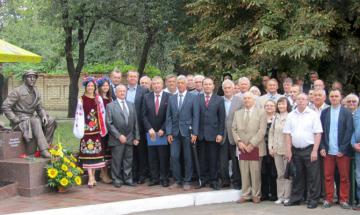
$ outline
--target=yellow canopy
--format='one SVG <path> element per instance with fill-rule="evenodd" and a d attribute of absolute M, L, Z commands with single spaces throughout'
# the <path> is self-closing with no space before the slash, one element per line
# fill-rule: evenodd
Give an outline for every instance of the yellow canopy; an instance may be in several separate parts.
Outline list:
<path fill-rule="evenodd" d="M 39 63 L 42 59 L 42 57 L 38 55 L 18 47 L 0 39 L 0 62 L 28 62 Z"/>

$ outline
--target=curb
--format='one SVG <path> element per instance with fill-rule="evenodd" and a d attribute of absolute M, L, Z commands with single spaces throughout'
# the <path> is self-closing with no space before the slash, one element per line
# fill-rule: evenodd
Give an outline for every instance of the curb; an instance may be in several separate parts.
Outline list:
<path fill-rule="evenodd" d="M 12 214 L 15 215 L 54 215 L 73 214 L 80 215 L 82 214 L 87 215 L 91 214 L 93 215 L 106 213 L 107 215 L 116 214 L 125 214 L 155 210 L 178 208 L 183 207 L 196 206 L 219 203 L 234 202 L 240 198 L 241 192 L 240 190 L 223 190 L 219 191 L 213 191 L 193 193 L 172 195 L 166 196 L 148 198 L 132 200 L 114 202 L 101 204 L 81 206 L 65 208 L 45 210 L 39 211 L 20 213 Z"/>

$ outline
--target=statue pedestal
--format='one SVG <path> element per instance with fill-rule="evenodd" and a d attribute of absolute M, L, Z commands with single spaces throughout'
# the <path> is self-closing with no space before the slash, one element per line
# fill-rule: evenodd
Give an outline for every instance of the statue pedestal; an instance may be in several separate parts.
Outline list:
<path fill-rule="evenodd" d="M 0 160 L 0 181 L 13 182 L 17 182 L 17 191 L 19 195 L 30 197 L 46 192 L 47 192 L 48 188 L 46 186 L 47 183 L 46 170 L 44 167 L 49 163 L 50 159 L 38 158 L 27 159 L 21 158 L 11 158 L 13 159 Z"/>
<path fill-rule="evenodd" d="M 1 131 L 0 134 L 0 160 L 15 158 L 18 158 L 21 154 L 25 153 L 25 145 L 24 145 L 21 132 L 17 131 Z"/>

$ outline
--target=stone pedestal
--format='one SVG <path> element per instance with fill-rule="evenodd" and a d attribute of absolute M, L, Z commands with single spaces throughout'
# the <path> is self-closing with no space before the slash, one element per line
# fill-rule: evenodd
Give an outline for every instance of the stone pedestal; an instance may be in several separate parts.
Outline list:
<path fill-rule="evenodd" d="M 25 153 L 25 146 L 22 139 L 22 135 L 21 132 L 15 131 L 1 131 L 0 134 L 0 160 L 2 160 L 14 158 L 18 158 L 21 154 Z"/>
<path fill-rule="evenodd" d="M 20 195 L 29 197 L 37 195 L 42 193 L 47 192 L 48 188 L 46 186 L 47 181 L 46 172 L 45 166 L 49 163 L 50 159 L 38 158 L 25 159 L 23 158 L 10 158 L 12 159 L 0 160 L 0 181 L 17 182 L 17 191 Z"/>

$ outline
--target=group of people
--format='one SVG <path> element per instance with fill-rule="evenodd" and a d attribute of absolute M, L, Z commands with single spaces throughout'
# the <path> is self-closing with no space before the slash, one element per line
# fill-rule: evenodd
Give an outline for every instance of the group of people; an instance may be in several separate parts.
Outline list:
<path fill-rule="evenodd" d="M 84 94 L 79 98 L 76 111 L 74 127 L 74 135 L 80 139 L 79 159 L 83 168 L 87 170 L 89 177 L 88 188 L 96 187 L 95 170 L 101 169 L 100 178 L 105 183 L 111 183 L 115 186 L 142 184 L 148 181 L 149 186 L 160 185 L 164 187 L 190 189 L 200 189 L 208 185 L 215 190 L 231 186 L 235 189 L 243 189 L 238 204 L 250 201 L 258 203 L 266 199 L 287 206 L 297 205 L 306 200 L 308 208 L 316 208 L 321 197 L 324 209 L 334 205 L 334 192 L 341 207 L 349 210 L 350 174 L 350 161 L 353 156 L 356 167 L 357 196 L 360 200 L 360 118 L 359 99 L 357 94 L 343 95 L 340 82 L 334 82 L 328 90 L 315 71 L 310 72 L 310 82 L 307 86 L 300 77 L 295 80 L 285 76 L 278 80 L 264 75 L 261 87 L 251 86 L 251 81 L 245 76 L 234 82 L 230 74 L 226 74 L 223 81 L 217 90 L 213 79 L 199 75 L 167 75 L 164 81 L 159 75 L 152 78 L 142 77 L 139 84 L 139 75 L 137 71 L 127 71 L 126 84 L 122 84 L 122 73 L 115 69 L 110 75 L 99 78 L 87 77 L 82 82 L 85 89 Z M 20 120 L 13 112 L 25 114 L 30 111 L 18 104 L 16 98 L 27 96 L 33 99 L 38 97 L 36 91 L 30 93 L 29 88 L 33 89 L 37 74 L 31 72 L 24 75 L 25 84 L 24 93 L 18 92 L 11 93 L 4 102 L 2 110 L 14 125 L 19 125 Z M 31 114 L 37 111 L 41 121 L 32 117 L 25 123 L 20 123 L 20 128 L 29 135 L 28 129 L 40 130 L 43 122 L 43 134 L 35 136 L 42 141 L 38 145 L 44 157 L 48 156 L 46 142 L 52 141 L 52 132 L 57 125 L 41 110 L 41 104 L 37 104 Z M 170 185 L 170 176 L 174 182 Z M 154 141 L 159 144 L 149 144 Z M 359 205 L 354 209 L 360 209 Z"/>

